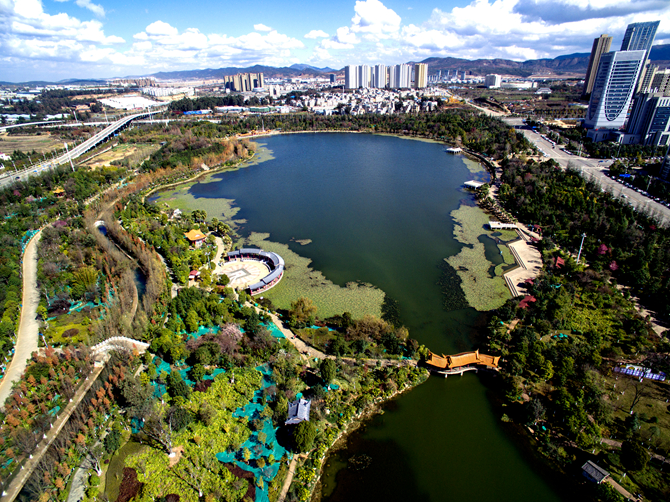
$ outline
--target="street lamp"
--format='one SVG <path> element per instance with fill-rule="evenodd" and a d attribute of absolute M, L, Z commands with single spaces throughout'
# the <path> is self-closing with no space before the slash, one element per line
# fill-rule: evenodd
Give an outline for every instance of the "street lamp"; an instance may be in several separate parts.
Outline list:
<path fill-rule="evenodd" d="M 586 234 L 584 233 L 582 233 L 582 237 L 579 250 L 577 259 L 577 263 L 579 263 L 583 245 L 584 240 L 586 236 Z"/>

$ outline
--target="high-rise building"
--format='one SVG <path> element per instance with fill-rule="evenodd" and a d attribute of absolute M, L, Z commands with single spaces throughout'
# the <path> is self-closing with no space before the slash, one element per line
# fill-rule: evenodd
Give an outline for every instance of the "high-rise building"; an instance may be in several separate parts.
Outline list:
<path fill-rule="evenodd" d="M 605 34 L 603 34 L 594 40 L 585 78 L 582 96 L 588 95 L 592 92 L 601 57 L 603 53 L 609 52 L 611 45 L 612 37 Z"/>
<path fill-rule="evenodd" d="M 656 70 L 649 86 L 649 91 L 654 92 L 661 93 L 665 95 L 670 95 L 670 69 L 665 69 L 663 70 Z"/>
<path fill-rule="evenodd" d="M 661 93 L 640 93 L 635 98 L 627 128 L 627 136 L 634 137 L 634 142 L 639 144 L 655 146 L 666 146 L 670 141 L 670 96 L 665 96 Z"/>
<path fill-rule="evenodd" d="M 650 87 L 658 70 L 658 66 L 654 65 L 650 65 L 648 61 L 644 69 L 644 75 L 641 79 L 641 82 L 639 86 L 639 92 L 651 92 L 654 90 Z"/>
<path fill-rule="evenodd" d="M 359 65 L 358 68 L 358 87 L 367 88 L 371 87 L 371 68 L 367 65 Z"/>
<path fill-rule="evenodd" d="M 388 83 L 388 72 L 387 65 L 379 64 L 374 66 L 374 80 L 373 87 L 382 89 L 386 87 Z"/>
<path fill-rule="evenodd" d="M 357 65 L 349 65 L 345 67 L 345 89 L 357 89 L 359 86 L 358 78 L 359 76 L 359 70 Z"/>
<path fill-rule="evenodd" d="M 330 74 L 329 76 L 329 80 L 331 84 L 334 84 L 336 81 L 336 75 L 334 74 Z"/>
<path fill-rule="evenodd" d="M 651 49 L 660 21 L 654 21 L 652 22 L 642 22 L 629 24 L 626 30 L 621 47 L 621 51 L 634 51 L 643 50 L 649 52 Z"/>
<path fill-rule="evenodd" d="M 428 77 L 428 65 L 424 63 L 418 63 L 414 65 L 414 87 L 418 89 L 427 87 Z"/>
<path fill-rule="evenodd" d="M 635 51 L 642 50 L 646 52 L 637 87 L 637 92 L 641 91 L 647 69 L 647 62 L 655 37 L 660 21 L 653 21 L 628 24 L 621 46 L 621 51 Z"/>
<path fill-rule="evenodd" d="M 230 76 L 224 76 L 223 81 L 224 87 L 233 91 L 240 92 L 249 92 L 254 90 L 254 88 L 264 88 L 264 80 L 263 73 L 244 73 Z"/>
<path fill-rule="evenodd" d="M 390 81 L 390 87 L 398 89 L 399 88 L 411 88 L 411 80 L 412 66 L 405 64 L 401 64 L 390 67 L 389 71 Z"/>
<path fill-rule="evenodd" d="M 626 121 L 632 99 L 646 53 L 643 49 L 638 51 L 619 51 L 609 52 L 602 55 L 586 115 L 584 125 L 589 131 L 588 136 L 594 141 L 601 141 L 608 138 L 611 131 L 622 129 Z"/>
<path fill-rule="evenodd" d="M 502 79 L 500 75 L 494 74 L 490 74 L 485 76 L 485 86 L 488 88 L 499 88 L 501 87 Z"/>

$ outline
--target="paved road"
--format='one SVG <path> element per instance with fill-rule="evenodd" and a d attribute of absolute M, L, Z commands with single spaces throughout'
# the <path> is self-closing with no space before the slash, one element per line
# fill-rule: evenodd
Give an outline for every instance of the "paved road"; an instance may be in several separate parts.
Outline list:
<path fill-rule="evenodd" d="M 0 177 L 0 188 L 14 183 L 17 181 L 25 181 L 30 177 L 41 172 L 52 169 L 60 165 L 69 163 L 80 156 L 111 137 L 119 130 L 123 128 L 133 120 L 162 112 L 164 108 L 157 109 L 126 116 L 109 125 L 99 132 L 80 144 L 75 146 L 54 160 L 45 162 L 37 166 L 16 173 L 12 173 L 4 177 Z"/>
<path fill-rule="evenodd" d="M 22 305 L 20 321 L 15 346 L 15 352 L 9 367 L 0 383 L 0 409 L 4 409 L 4 403 L 11 393 L 13 383 L 21 378 L 32 353 L 38 349 L 39 323 L 36 318 L 36 310 L 39 304 L 39 293 L 36 280 L 37 270 L 37 244 L 41 236 L 41 229 L 29 242 L 26 247 L 23 256 L 22 270 L 23 278 Z"/>
<path fill-rule="evenodd" d="M 616 197 L 621 197 L 639 210 L 647 210 L 663 221 L 670 221 L 670 208 L 662 205 L 650 198 L 609 178 L 606 174 L 613 160 L 602 160 L 580 157 L 568 153 L 553 145 L 536 132 L 523 126 L 523 119 L 511 117 L 502 119 L 507 123 L 516 127 L 534 144 L 551 158 L 557 161 L 561 167 L 565 168 L 570 164 L 580 171 L 584 177 L 591 177 L 600 184 L 603 189 L 609 191 Z"/>

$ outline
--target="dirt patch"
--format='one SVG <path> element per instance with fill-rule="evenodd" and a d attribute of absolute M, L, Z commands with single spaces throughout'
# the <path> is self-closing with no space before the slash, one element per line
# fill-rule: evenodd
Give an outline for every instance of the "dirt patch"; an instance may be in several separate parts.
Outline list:
<path fill-rule="evenodd" d="M 174 456 L 170 457 L 169 460 L 169 467 L 172 467 L 178 463 L 182 456 L 184 452 L 184 448 L 183 446 L 179 446 L 171 449 L 172 453 L 174 453 Z"/>
<path fill-rule="evenodd" d="M 34 150 L 40 153 L 47 152 L 62 146 L 58 139 L 48 133 L 44 133 L 40 135 L 12 135 L 4 134 L 0 135 L 0 152 L 10 154 L 16 150 L 26 153 L 30 153 Z"/>

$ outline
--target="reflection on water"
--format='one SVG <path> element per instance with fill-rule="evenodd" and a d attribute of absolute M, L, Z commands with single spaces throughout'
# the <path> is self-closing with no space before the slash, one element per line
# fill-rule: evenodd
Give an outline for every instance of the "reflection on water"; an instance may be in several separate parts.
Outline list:
<path fill-rule="evenodd" d="M 195 184 L 188 192 L 198 202 L 215 208 L 217 199 L 234 199 L 240 210 L 236 217 L 247 220 L 241 232 L 269 232 L 271 240 L 288 244 L 296 252 L 313 260 L 312 266 L 340 286 L 357 280 L 374 284 L 398 302 L 400 319 L 410 329 L 410 335 L 436 352 L 451 353 L 471 349 L 483 316 L 465 305 L 459 278 L 443 259 L 459 252 L 462 245 L 453 239 L 453 222 L 449 214 L 460 206 L 461 199 L 472 203 L 472 196 L 460 187 L 465 181 L 484 177 L 486 173 L 470 174 L 461 157 L 446 155 L 439 144 L 401 140 L 392 137 L 354 134 L 304 134 L 264 138 L 275 159 L 248 168 L 214 175 L 207 184 Z M 330 459 L 325 474 L 324 498 L 334 501 L 437 501 L 450 500 L 553 501 L 559 499 L 531 467 L 501 428 L 478 375 L 471 374 L 446 380 L 434 378 L 388 405 L 385 413 L 351 436 L 347 447 Z M 497 264 L 492 242 L 485 243 L 487 256 Z M 293 239 L 311 239 L 309 246 L 302 246 Z M 351 458 L 369 457 L 370 461 L 349 463 Z"/>

